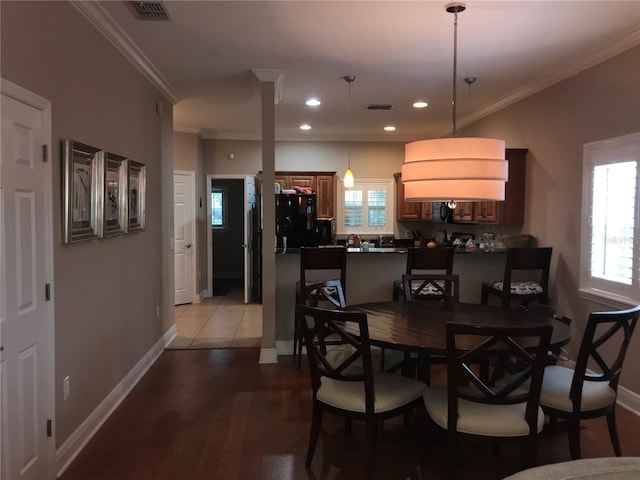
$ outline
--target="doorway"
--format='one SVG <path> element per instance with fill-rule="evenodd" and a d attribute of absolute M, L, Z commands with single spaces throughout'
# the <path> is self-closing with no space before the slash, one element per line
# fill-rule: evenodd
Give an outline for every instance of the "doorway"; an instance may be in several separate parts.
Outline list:
<path fill-rule="evenodd" d="M 256 225 L 259 219 L 256 204 L 255 181 L 253 176 L 207 175 L 208 237 L 208 296 L 228 295 L 230 291 L 243 291 L 244 304 L 254 302 L 258 298 L 257 279 L 257 271 L 259 263 L 255 246 L 257 229 Z"/>

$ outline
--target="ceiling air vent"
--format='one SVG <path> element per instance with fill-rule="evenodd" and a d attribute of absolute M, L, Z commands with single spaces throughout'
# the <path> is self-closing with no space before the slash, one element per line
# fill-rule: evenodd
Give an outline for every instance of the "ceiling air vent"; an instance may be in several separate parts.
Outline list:
<path fill-rule="evenodd" d="M 368 104 L 366 108 L 368 109 L 366 110 L 389 110 L 393 108 L 393 105 L 389 104 Z"/>
<path fill-rule="evenodd" d="M 128 3 L 135 17 L 140 20 L 149 21 L 169 21 L 170 18 L 164 5 L 162 2 L 132 1 Z"/>

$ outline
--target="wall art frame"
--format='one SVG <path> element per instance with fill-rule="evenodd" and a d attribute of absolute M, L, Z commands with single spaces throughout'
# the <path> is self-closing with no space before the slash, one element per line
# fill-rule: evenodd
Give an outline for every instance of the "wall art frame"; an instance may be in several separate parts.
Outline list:
<path fill-rule="evenodd" d="M 99 156 L 99 169 L 102 175 L 102 186 L 101 193 L 98 197 L 100 215 L 99 222 L 99 229 L 98 234 L 102 237 L 110 237 L 125 234 L 128 219 L 127 184 L 127 163 L 126 158 L 109 152 L 101 152 Z"/>
<path fill-rule="evenodd" d="M 127 160 L 127 171 L 128 175 L 127 190 L 127 233 L 135 233 L 145 230 L 146 204 L 146 165 L 132 160 Z"/>
<path fill-rule="evenodd" d="M 100 237 L 98 224 L 101 213 L 98 208 L 100 203 L 98 198 L 101 187 L 100 183 L 101 177 L 99 169 L 99 149 L 73 140 L 63 140 L 62 144 L 63 152 L 63 243 L 74 243 Z"/>

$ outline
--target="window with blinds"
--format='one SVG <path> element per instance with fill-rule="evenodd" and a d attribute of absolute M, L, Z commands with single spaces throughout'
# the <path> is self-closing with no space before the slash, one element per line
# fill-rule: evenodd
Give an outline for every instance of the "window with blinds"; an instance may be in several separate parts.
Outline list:
<path fill-rule="evenodd" d="M 585 145 L 584 153 L 583 208 L 589 221 L 587 226 L 583 229 L 583 245 L 581 259 L 581 292 L 587 296 L 594 296 L 607 298 L 603 303 L 618 307 L 640 303 L 640 235 L 639 195 L 640 183 L 638 175 L 638 165 L 640 161 L 640 133 Z"/>
<path fill-rule="evenodd" d="M 339 193 L 338 218 L 338 233 L 381 234 L 393 233 L 393 226 L 391 221 L 393 214 L 391 200 L 393 198 L 392 191 L 393 180 L 376 180 L 356 181 L 353 188 L 347 189 L 343 187 Z"/>

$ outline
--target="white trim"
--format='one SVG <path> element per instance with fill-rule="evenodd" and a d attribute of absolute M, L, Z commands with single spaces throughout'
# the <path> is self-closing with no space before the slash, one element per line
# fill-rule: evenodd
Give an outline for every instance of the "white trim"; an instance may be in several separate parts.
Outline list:
<path fill-rule="evenodd" d="M 281 341 L 276 340 L 275 345 L 276 343 L 276 350 L 278 355 L 292 355 L 294 354 L 293 347 L 293 340 L 279 340 Z"/>
<path fill-rule="evenodd" d="M 261 348 L 259 360 L 258 364 L 271 364 L 278 363 L 278 354 L 276 348 Z"/>
<path fill-rule="evenodd" d="M 464 117 L 458 121 L 458 126 L 464 127 L 519 101 L 524 99 L 585 70 L 640 44 L 640 29 L 634 29 L 598 49 L 591 49 L 582 55 L 574 56 L 572 61 L 562 65 L 533 80 L 505 95 L 484 108 L 471 115 Z M 452 130 L 448 129 L 435 137 L 443 136 Z"/>
<path fill-rule="evenodd" d="M 65 441 L 56 452 L 56 465 L 57 475 L 61 476 L 109 417 L 122 402 L 163 352 L 165 339 L 164 335 L 142 358 L 82 423 Z"/>
<path fill-rule="evenodd" d="M 162 339 L 164 347 L 166 347 L 176 338 L 177 334 L 177 328 L 175 322 L 163 335 Z"/>
<path fill-rule="evenodd" d="M 578 292 L 581 298 L 590 302 L 599 304 L 608 307 L 616 309 L 626 309 L 635 307 L 638 304 L 628 297 L 616 295 L 610 292 L 606 292 L 602 290 L 594 289 L 579 289 Z"/>
<path fill-rule="evenodd" d="M 181 175 L 189 178 L 189 180 L 192 192 L 192 218 L 190 218 L 192 242 L 191 266 L 192 274 L 192 303 L 200 303 L 196 290 L 197 286 L 197 255 L 198 249 L 196 223 L 197 225 L 197 205 L 196 178 L 196 173 L 192 171 L 173 170 L 174 180 L 176 175 Z M 175 238 L 174 240 L 174 255 L 175 253 Z"/>
<path fill-rule="evenodd" d="M 52 146 L 52 113 L 50 101 L 22 87 L 0 77 L 0 94 L 11 98 L 36 109 L 41 112 L 41 127 L 42 133 L 41 144 L 46 145 L 48 153 L 48 160 L 44 165 L 44 177 L 43 194 L 45 201 L 43 233 L 45 237 L 45 252 L 43 261 L 44 265 L 46 281 L 50 286 L 50 300 L 43 305 L 44 318 L 47 340 L 42 352 L 47 368 L 43 373 L 46 378 L 46 389 L 42 394 L 45 400 L 47 417 L 55 423 L 55 312 L 54 255 L 53 224 L 53 160 L 54 156 Z M 55 428 L 47 446 L 45 454 L 47 461 L 47 471 L 52 475 L 54 466 Z"/>
<path fill-rule="evenodd" d="M 622 407 L 628 410 L 638 416 L 640 416 L 640 395 L 634 392 L 623 387 L 619 386 L 618 391 L 617 403 Z"/>
<path fill-rule="evenodd" d="M 135 43 L 98 2 L 80 1 L 71 0 L 70 2 L 103 36 L 139 71 L 171 102 L 175 105 L 181 100 L 180 96 L 167 80 L 146 56 L 143 52 Z"/>

